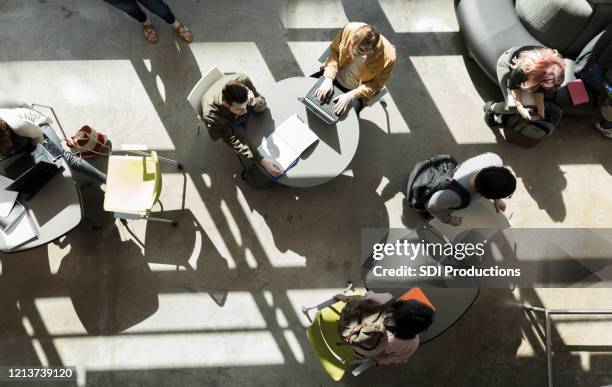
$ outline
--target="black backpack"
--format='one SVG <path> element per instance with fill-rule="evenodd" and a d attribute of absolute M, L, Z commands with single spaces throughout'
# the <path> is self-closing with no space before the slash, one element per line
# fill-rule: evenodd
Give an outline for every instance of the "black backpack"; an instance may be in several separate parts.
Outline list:
<path fill-rule="evenodd" d="M 461 203 L 455 210 L 463 209 L 469 205 L 471 197 L 469 192 L 452 178 L 458 162 L 451 155 L 439 155 L 417 163 L 410 175 L 407 187 L 407 200 L 409 206 L 422 212 L 426 212 L 428 202 L 434 193 L 442 190 L 449 189 L 453 190 L 461 199 Z"/>
<path fill-rule="evenodd" d="M 511 142 L 524 147 L 533 147 L 554 133 L 563 115 L 563 111 L 557 106 L 551 103 L 546 102 L 545 105 L 548 118 L 544 119 L 535 114 L 532 114 L 532 120 L 524 120 L 519 114 L 514 114 L 506 118 L 503 126 L 504 134 L 506 141 Z"/>

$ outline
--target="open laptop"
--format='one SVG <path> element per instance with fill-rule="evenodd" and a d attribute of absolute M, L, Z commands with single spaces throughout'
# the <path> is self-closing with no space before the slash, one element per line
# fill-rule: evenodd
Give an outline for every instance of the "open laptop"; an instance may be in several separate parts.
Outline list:
<path fill-rule="evenodd" d="M 24 200 L 29 200 L 62 168 L 61 164 L 58 159 L 61 155 L 57 149 L 53 144 L 42 143 L 37 145 L 35 149 L 30 153 L 24 153 L 19 158 L 6 168 L 6 176 L 14 181 L 5 189 L 7 190 L 19 192 Z"/>
<path fill-rule="evenodd" d="M 340 95 L 344 93 L 334 85 L 334 87 L 332 95 L 319 102 L 315 96 L 316 91 L 324 81 L 325 77 L 320 77 L 304 98 L 297 98 L 301 102 L 312 112 L 324 122 L 330 125 L 335 123 L 341 118 L 335 114 L 335 104 L 333 100 Z"/>

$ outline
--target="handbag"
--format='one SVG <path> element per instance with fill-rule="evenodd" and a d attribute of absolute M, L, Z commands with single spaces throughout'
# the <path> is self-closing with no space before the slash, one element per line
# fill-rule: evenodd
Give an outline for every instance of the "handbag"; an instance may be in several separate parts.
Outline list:
<path fill-rule="evenodd" d="M 93 129 L 89 125 L 85 125 L 77 131 L 75 135 L 68 139 L 66 142 L 72 153 L 78 155 L 83 158 L 90 158 L 99 155 L 108 156 L 111 152 L 112 149 L 111 144 L 106 135 Z"/>

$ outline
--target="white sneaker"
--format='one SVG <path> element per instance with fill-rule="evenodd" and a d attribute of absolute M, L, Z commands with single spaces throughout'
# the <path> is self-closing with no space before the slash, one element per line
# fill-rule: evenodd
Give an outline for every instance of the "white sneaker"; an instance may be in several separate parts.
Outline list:
<path fill-rule="evenodd" d="M 595 125 L 596 129 L 603 135 L 608 138 L 611 138 L 612 140 L 612 128 L 608 129 L 602 127 L 600 121 L 597 121 Z"/>

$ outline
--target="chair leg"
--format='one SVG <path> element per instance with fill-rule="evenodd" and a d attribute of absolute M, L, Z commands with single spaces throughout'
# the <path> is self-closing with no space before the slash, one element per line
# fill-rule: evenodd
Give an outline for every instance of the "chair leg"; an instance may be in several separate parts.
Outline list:
<path fill-rule="evenodd" d="M 149 221 L 172 224 L 172 226 L 177 226 L 178 222 L 175 220 L 161 218 L 149 217 L 144 218 Z"/>

